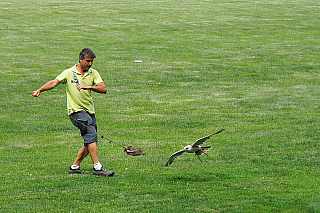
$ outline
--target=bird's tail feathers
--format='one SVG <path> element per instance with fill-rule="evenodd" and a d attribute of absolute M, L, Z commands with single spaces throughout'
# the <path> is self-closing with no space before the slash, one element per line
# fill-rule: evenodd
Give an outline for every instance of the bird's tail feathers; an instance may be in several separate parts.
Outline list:
<path fill-rule="evenodd" d="M 196 154 L 199 155 L 200 155 L 204 154 L 212 148 L 212 146 L 208 146 L 204 147 L 201 147 L 201 150 L 197 151 Z"/>

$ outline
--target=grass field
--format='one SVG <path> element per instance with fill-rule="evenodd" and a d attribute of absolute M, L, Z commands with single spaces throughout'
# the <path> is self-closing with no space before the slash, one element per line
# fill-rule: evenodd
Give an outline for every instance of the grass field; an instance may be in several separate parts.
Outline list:
<path fill-rule="evenodd" d="M 170 0 L 146 1 L 138 0 L 98 1 L 0 0 L 0 43 L 2 51 L 0 118 L 1 137 L 0 142 L 0 212 L 255 212 L 320 212 L 319 106 L 320 98 L 319 78 L 320 74 L 320 2 L 313 0 L 237 0 Z M 98 177 L 91 175 L 69 175 L 68 171 L 83 140 L 66 115 L 65 85 L 59 85 L 56 89 L 42 93 L 40 98 L 31 97 L 32 92 L 77 62 L 78 53 L 85 47 L 90 47 L 97 54 L 93 67 L 99 71 L 108 88 L 108 95 L 94 94 L 99 133 L 119 144 L 141 147 L 146 155 L 134 157 L 126 155 L 119 146 L 104 139 L 99 139 L 99 157 L 104 166 L 117 172 L 113 178 Z M 215 132 L 225 127 L 224 132 L 211 138 L 206 144 L 214 146 L 201 164 L 195 155 L 186 154 L 176 159 L 170 167 L 163 167 L 170 155 L 199 138 Z M 88 157 L 80 166 L 86 170 L 92 170 L 92 164 Z M 61 110 L 54 109 L 47 102 Z"/>

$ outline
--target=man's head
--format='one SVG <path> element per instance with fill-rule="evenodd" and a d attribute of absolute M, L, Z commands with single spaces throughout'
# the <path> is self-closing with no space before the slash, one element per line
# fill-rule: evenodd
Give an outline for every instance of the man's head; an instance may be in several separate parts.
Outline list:
<path fill-rule="evenodd" d="M 93 51 L 89 48 L 85 48 L 80 52 L 79 56 L 79 60 L 84 59 L 86 55 L 91 57 L 92 58 L 96 58 L 96 56 Z"/>
<path fill-rule="evenodd" d="M 79 57 L 79 62 L 81 67 L 84 72 L 88 71 L 91 67 L 93 62 L 93 59 L 97 57 L 96 56 L 92 50 L 88 48 L 85 48 L 80 52 Z"/>

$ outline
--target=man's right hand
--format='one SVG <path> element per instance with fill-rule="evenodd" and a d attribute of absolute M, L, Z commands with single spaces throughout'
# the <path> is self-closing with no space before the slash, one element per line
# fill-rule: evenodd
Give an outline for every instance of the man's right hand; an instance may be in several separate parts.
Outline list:
<path fill-rule="evenodd" d="M 40 91 L 39 89 L 35 91 L 33 91 L 32 96 L 37 97 L 39 96 L 41 92 Z"/>

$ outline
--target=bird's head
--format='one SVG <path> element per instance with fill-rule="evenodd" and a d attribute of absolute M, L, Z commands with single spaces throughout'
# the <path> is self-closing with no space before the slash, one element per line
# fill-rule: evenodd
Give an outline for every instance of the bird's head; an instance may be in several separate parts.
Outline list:
<path fill-rule="evenodd" d="M 190 145 L 188 145 L 184 147 L 184 150 L 191 150 L 192 146 Z"/>

